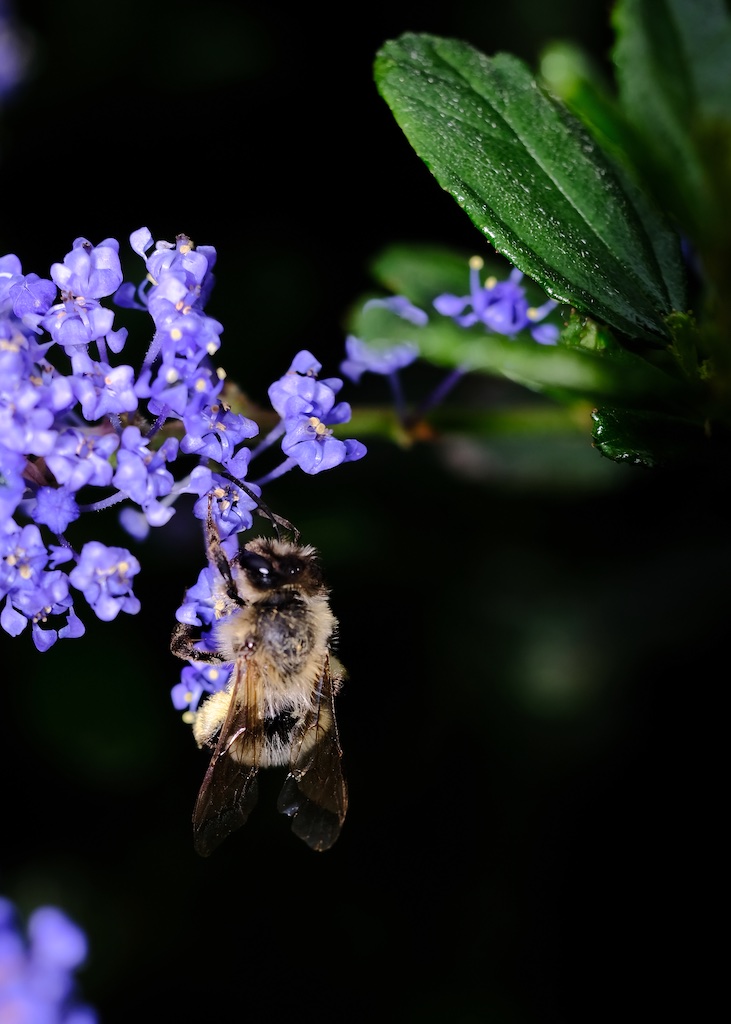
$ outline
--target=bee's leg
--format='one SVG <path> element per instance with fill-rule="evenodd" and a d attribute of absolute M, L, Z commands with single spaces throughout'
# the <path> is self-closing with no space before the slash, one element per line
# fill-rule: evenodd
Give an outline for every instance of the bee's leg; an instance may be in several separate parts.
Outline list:
<path fill-rule="evenodd" d="M 217 664 L 224 664 L 224 659 L 215 652 L 201 651 L 195 647 L 200 639 L 199 632 L 195 627 L 185 623 L 178 623 L 172 635 L 170 647 L 173 654 L 182 659 Z"/>
<path fill-rule="evenodd" d="M 245 603 L 240 596 L 232 573 L 230 562 L 221 544 L 220 536 L 212 515 L 212 495 L 209 496 L 208 510 L 206 524 L 206 532 L 207 554 L 210 564 L 214 565 L 225 582 L 227 596 L 236 605 L 242 607 Z"/>
<path fill-rule="evenodd" d="M 300 532 L 286 519 L 271 511 L 271 509 L 243 482 L 229 473 L 224 472 L 223 475 L 247 494 L 252 500 L 256 502 L 256 513 L 261 516 L 269 520 L 272 524 L 276 533 L 277 538 L 281 540 L 280 527 L 290 532 L 296 544 L 299 542 Z"/>

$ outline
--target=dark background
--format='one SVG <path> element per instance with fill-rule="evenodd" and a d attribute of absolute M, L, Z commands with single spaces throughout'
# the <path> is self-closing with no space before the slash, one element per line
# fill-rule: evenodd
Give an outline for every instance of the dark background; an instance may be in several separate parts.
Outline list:
<path fill-rule="evenodd" d="M 175 609 L 202 565 L 202 538 L 183 513 L 139 547 L 141 615 L 99 625 L 86 613 L 87 635 L 39 655 L 27 636 L 0 639 L 4 668 L 2 769 L 5 782 L 0 889 L 25 911 L 55 901 L 86 930 L 92 947 L 81 988 L 106 1024 L 157 1019 L 387 1020 L 554 1024 L 660 1016 L 671 1007 L 701 1016 L 711 964 L 704 921 L 716 904 L 721 726 L 716 694 L 725 674 L 726 598 L 731 556 L 724 484 L 704 475 L 663 475 L 607 462 L 591 449 L 588 424 L 572 441 L 441 438 L 407 449 L 370 439 L 367 459 L 317 478 L 287 477 L 266 498 L 322 550 L 341 630 L 340 655 L 351 672 L 338 709 L 352 804 L 339 844 L 321 856 L 306 850 L 274 807 L 280 779 L 264 774 L 259 807 L 247 826 L 205 862 L 192 851 L 190 813 L 207 762 L 169 702 L 181 666 L 167 650 Z M 368 261 L 388 242 L 425 240 L 476 250 L 480 236 L 412 152 L 372 83 L 372 60 L 381 43 L 409 29 L 463 37 L 488 53 L 506 49 L 533 63 L 549 39 L 572 39 L 605 63 L 611 40 L 606 3 L 450 3 L 435 14 L 419 3 L 337 7 L 128 2 L 19 5 L 35 46 L 34 75 L 2 117 L 0 252 L 16 251 L 26 271 L 46 275 L 78 236 L 120 239 L 124 268 L 139 275 L 126 238 L 141 224 L 168 240 L 181 231 L 218 249 L 217 286 L 208 310 L 225 324 L 223 356 L 229 375 L 259 400 L 299 348 L 311 348 L 332 376 L 342 355 L 345 312 L 369 284 Z M 454 401 L 510 401 L 520 392 L 506 384 L 467 382 Z M 123 544 L 113 520 L 100 520 L 94 536 Z M 383 399 L 377 380 L 362 392 Z"/>

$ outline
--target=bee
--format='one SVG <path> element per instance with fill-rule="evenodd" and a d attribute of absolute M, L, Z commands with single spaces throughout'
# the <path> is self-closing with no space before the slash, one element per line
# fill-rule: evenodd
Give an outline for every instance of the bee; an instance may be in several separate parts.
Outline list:
<path fill-rule="evenodd" d="M 245 824 L 258 798 L 258 770 L 282 765 L 289 769 L 277 803 L 278 810 L 292 817 L 292 831 L 316 851 L 328 850 L 338 838 L 346 813 L 348 800 L 333 700 L 344 679 L 344 670 L 331 651 L 338 623 L 331 609 L 316 549 L 278 537 L 253 539 L 228 559 L 209 508 L 206 531 L 208 561 L 219 576 L 217 599 L 221 610 L 214 625 L 215 651 L 200 650 L 194 627 L 179 623 L 171 640 L 171 652 L 184 659 L 217 664 L 234 663 L 227 688 L 210 695 L 195 714 L 192 731 L 199 747 L 211 746 L 213 753 L 196 801 L 193 817 L 194 847 L 201 856 L 209 856 L 229 834 Z"/>

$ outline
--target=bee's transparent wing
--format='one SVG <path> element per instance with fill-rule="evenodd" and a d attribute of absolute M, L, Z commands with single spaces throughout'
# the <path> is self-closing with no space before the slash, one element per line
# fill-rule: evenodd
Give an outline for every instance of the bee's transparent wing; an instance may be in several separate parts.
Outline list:
<path fill-rule="evenodd" d="M 342 752 L 340 747 L 334 709 L 334 688 L 330 673 L 329 659 L 326 661 L 318 689 L 316 706 L 304 726 L 301 736 L 293 743 L 289 773 L 278 800 L 278 810 L 292 817 L 292 830 L 314 850 L 321 851 L 330 848 L 339 836 L 347 810 L 347 788 L 341 765 Z"/>
<path fill-rule="evenodd" d="M 244 825 L 257 800 L 258 792 L 257 776 L 263 731 L 258 727 L 260 685 L 257 671 L 250 663 L 242 663 L 236 665 L 231 701 L 196 802 L 193 816 L 194 848 L 202 856 L 209 856 L 230 833 Z M 235 755 L 245 747 L 247 751 L 246 764 Z"/>

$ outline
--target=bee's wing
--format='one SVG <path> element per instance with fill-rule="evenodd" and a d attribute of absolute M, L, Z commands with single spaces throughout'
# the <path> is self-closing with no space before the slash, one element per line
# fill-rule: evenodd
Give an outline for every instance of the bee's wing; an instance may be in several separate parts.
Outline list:
<path fill-rule="evenodd" d="M 242 660 L 235 665 L 230 704 L 196 802 L 193 817 L 195 851 L 204 856 L 209 856 L 229 834 L 244 825 L 257 800 L 258 792 L 257 777 L 263 734 L 260 724 L 260 701 L 261 685 L 258 670 L 253 663 Z M 246 763 L 236 756 L 237 749 L 242 750 L 246 744 Z"/>
<path fill-rule="evenodd" d="M 278 800 L 278 810 L 292 817 L 292 830 L 314 850 L 321 851 L 331 847 L 338 837 L 347 811 L 347 788 L 341 765 L 342 752 L 340 747 L 334 709 L 334 689 L 330 671 L 329 659 L 326 659 L 318 689 L 315 707 L 305 722 L 301 735 L 292 744 L 290 770 Z"/>

